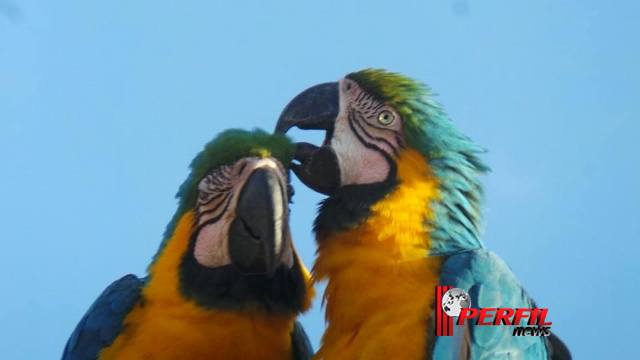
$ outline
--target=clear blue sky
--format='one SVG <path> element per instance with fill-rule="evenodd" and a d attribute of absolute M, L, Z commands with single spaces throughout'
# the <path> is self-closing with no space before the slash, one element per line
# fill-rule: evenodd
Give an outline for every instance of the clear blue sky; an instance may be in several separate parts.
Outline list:
<path fill-rule="evenodd" d="M 220 6 L 211 1 L 166 2 L 150 1 L 0 1 L 0 227 L 3 231 L 0 259 L 0 359 L 57 359 L 69 335 L 94 298 L 112 281 L 128 273 L 142 275 L 175 208 L 174 195 L 192 157 L 220 130 L 231 127 L 271 129 L 284 105 L 298 92 L 315 83 L 335 80 L 349 72 L 367 67 L 383 67 L 404 73 L 430 84 L 457 125 L 489 151 L 484 158 L 494 170 L 484 179 L 487 189 L 487 246 L 502 256 L 541 306 L 548 308 L 553 327 L 567 342 L 577 359 L 598 359 L 630 356 L 635 339 L 633 315 L 623 316 L 639 295 L 640 130 L 640 1 L 527 2 L 454 0 L 383 1 L 229 1 Z M 295 181 L 297 190 L 292 218 L 293 234 L 306 264 L 311 266 L 315 249 L 310 227 L 319 197 Z M 324 323 L 318 300 L 302 321 L 317 347 Z M 296 139 L 313 140 L 308 133 L 294 132 Z"/>

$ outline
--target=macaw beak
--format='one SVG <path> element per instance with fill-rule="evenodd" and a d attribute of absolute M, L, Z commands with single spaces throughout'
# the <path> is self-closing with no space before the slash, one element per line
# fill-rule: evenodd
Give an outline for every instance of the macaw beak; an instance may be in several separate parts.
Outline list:
<path fill-rule="evenodd" d="M 340 169 L 338 159 L 330 144 L 333 136 L 335 122 L 339 114 L 340 108 L 340 90 L 338 81 L 314 86 L 305 90 L 292 99 L 287 105 L 280 116 L 275 128 L 275 133 L 285 133 L 293 127 L 297 127 L 304 130 L 326 130 L 325 143 L 320 147 L 307 143 L 297 143 L 294 158 L 299 164 L 291 163 L 291 168 L 296 175 L 305 185 L 318 192 L 327 195 L 334 193 L 341 186 Z"/>
<path fill-rule="evenodd" d="M 328 130 L 332 129 L 335 121 L 339 113 L 339 82 L 330 82 L 321 84 L 308 88 L 293 98 L 287 105 L 281 114 L 275 129 L 276 133 L 285 133 L 294 126 L 305 130 L 309 129 Z"/>
<path fill-rule="evenodd" d="M 236 218 L 232 221 L 229 231 L 229 254 L 232 262 L 242 273 L 265 273 L 271 277 L 281 263 L 288 223 L 286 212 L 288 201 L 286 193 L 282 187 L 275 169 L 267 167 L 259 167 L 250 174 L 240 192 L 236 208 Z"/>

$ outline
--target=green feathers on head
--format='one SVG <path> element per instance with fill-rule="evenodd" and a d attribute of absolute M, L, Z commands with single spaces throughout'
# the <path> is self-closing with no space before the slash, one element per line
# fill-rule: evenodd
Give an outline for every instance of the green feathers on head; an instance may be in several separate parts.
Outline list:
<path fill-rule="evenodd" d="M 379 69 L 365 69 L 346 76 L 359 84 L 361 88 L 379 100 L 394 108 L 402 118 L 403 133 L 408 146 L 422 152 L 440 182 L 441 201 L 431 204 L 436 214 L 436 221 L 429 225 L 434 246 L 430 253 L 434 255 L 450 253 L 467 249 L 481 247 L 482 217 L 481 205 L 483 200 L 483 187 L 477 175 L 489 171 L 489 167 L 480 160 L 476 154 L 486 151 L 457 129 L 439 104 L 429 98 L 432 94 L 428 86 L 403 75 Z"/>
<path fill-rule="evenodd" d="M 191 171 L 186 180 L 182 183 L 175 197 L 179 199 L 178 208 L 173 218 L 166 228 L 163 241 L 160 247 L 159 254 L 173 234 L 178 222 L 187 211 L 195 207 L 198 196 L 198 184 L 212 169 L 226 165 L 230 165 L 245 157 L 272 157 L 278 160 L 286 167 L 290 164 L 295 152 L 295 145 L 285 134 L 270 134 L 258 128 L 251 131 L 236 129 L 231 129 L 223 131 L 207 144 L 204 148 L 192 161 L 190 167 Z"/>
<path fill-rule="evenodd" d="M 418 150 L 431 159 L 439 157 L 443 152 L 452 151 L 461 151 L 469 153 L 485 151 L 474 143 L 457 129 L 438 103 L 429 98 L 433 95 L 428 86 L 401 74 L 391 72 L 381 69 L 366 69 L 346 75 L 348 78 L 355 81 L 367 92 L 398 111 L 402 119 L 403 131 L 408 146 Z M 486 168 L 483 164 L 482 168 Z"/>
<path fill-rule="evenodd" d="M 180 200 L 179 217 L 187 210 L 194 208 L 198 194 L 197 187 L 199 182 L 214 168 L 225 165 L 230 165 L 245 157 L 274 157 L 285 166 L 291 162 L 295 151 L 295 146 L 287 136 L 280 134 L 270 134 L 257 128 L 251 131 L 236 129 L 231 129 L 222 132 L 205 146 L 205 148 L 190 162 L 191 173 L 181 186 L 176 196 Z"/>

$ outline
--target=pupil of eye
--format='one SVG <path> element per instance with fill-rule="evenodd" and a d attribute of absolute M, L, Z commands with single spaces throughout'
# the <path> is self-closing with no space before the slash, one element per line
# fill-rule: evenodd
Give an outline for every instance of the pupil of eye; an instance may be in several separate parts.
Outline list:
<path fill-rule="evenodd" d="M 381 123 L 388 124 L 389 124 L 393 121 L 393 117 L 391 113 L 384 111 L 386 112 L 381 113 L 379 118 Z"/>

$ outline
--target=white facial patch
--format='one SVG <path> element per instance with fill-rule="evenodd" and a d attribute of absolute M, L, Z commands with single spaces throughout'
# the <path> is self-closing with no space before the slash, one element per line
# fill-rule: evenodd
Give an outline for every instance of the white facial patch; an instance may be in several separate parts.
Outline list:
<path fill-rule="evenodd" d="M 362 90 L 354 81 L 347 79 L 340 79 L 340 110 L 331 141 L 331 146 L 337 155 L 341 172 L 341 185 L 366 184 L 381 182 L 387 178 L 390 170 L 390 165 L 383 153 L 393 156 L 396 149 L 402 146 L 401 131 L 401 123 L 399 117 L 387 125 L 380 124 L 377 120 L 380 112 L 385 111 L 392 115 L 397 116 L 393 110 L 373 98 Z"/>
<path fill-rule="evenodd" d="M 230 264 L 231 260 L 229 256 L 228 243 L 227 241 L 229 225 L 230 221 L 224 221 L 222 218 L 221 220 L 211 224 L 205 225 L 199 232 L 196 241 L 194 251 L 194 255 L 197 261 L 201 264 L 208 267 L 217 267 Z"/>
<path fill-rule="evenodd" d="M 341 185 L 366 184 L 380 182 L 385 180 L 389 171 L 389 165 L 381 153 L 372 149 L 368 148 L 360 141 L 349 127 L 347 119 L 341 113 L 340 117 L 337 121 L 333 139 L 332 138 L 331 145 L 337 155 L 341 174 Z"/>

